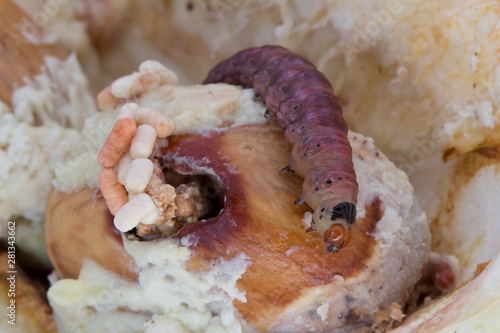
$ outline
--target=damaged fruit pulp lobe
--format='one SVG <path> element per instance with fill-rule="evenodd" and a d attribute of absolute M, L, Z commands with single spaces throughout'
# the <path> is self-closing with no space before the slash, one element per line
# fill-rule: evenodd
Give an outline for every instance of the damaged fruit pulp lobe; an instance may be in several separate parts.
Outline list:
<path fill-rule="evenodd" d="M 293 205 L 301 190 L 302 179 L 294 174 L 282 172 L 282 168 L 287 162 L 291 149 L 284 139 L 282 130 L 272 125 L 249 125 L 236 128 L 224 132 L 201 136 L 190 135 L 179 137 L 172 137 L 168 147 L 163 149 L 164 163 L 179 173 L 195 173 L 197 169 L 211 169 L 219 177 L 226 196 L 225 207 L 217 217 L 184 227 L 178 234 L 179 238 L 190 235 L 194 254 L 190 262 L 191 269 L 202 271 L 219 258 L 229 259 L 242 252 L 253 262 L 238 282 L 238 288 L 246 291 L 247 303 L 235 301 L 236 306 L 245 319 L 264 329 L 285 306 L 289 304 L 306 288 L 329 283 L 338 275 L 348 278 L 355 275 L 364 269 L 363 262 L 371 256 L 375 242 L 371 235 L 381 217 L 381 201 L 376 198 L 366 207 L 366 216 L 354 226 L 351 241 L 343 252 L 338 254 L 328 253 L 322 238 L 315 232 L 307 232 L 302 219 L 304 214 L 311 209 L 306 205 Z"/>

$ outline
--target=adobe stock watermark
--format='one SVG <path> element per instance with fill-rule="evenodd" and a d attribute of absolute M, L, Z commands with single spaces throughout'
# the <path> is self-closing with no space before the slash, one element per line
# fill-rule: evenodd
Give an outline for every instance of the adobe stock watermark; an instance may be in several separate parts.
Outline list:
<path fill-rule="evenodd" d="M 208 0 L 207 2 L 206 0 L 206 5 L 207 9 L 211 11 L 216 13 L 220 20 L 224 20 L 226 14 L 233 12 L 243 3 L 243 0 Z"/>
<path fill-rule="evenodd" d="M 77 168 L 81 168 L 81 167 L 77 160 L 77 157 L 95 152 L 106 139 L 114 123 L 115 122 L 109 119 L 98 121 L 97 127 L 92 128 L 90 131 L 83 131 L 81 140 L 74 146 L 69 146 L 70 155 L 67 161 L 55 163 L 54 169 L 59 178 L 60 177 L 65 178 L 71 175 L 71 170 Z"/>
<path fill-rule="evenodd" d="M 11 40 L 10 44 L 13 49 L 7 51 L 13 54 L 17 54 L 22 44 L 28 43 L 37 44 L 39 36 L 43 29 L 45 27 L 49 24 L 50 20 L 56 16 L 64 5 L 68 4 L 72 0 L 49 0 L 44 3 L 42 8 L 33 14 L 30 20 L 27 16 L 23 16 L 15 31 L 10 31 L 8 35 Z"/>
<path fill-rule="evenodd" d="M 82 305 L 74 304 L 69 307 L 73 307 L 70 311 L 74 319 L 76 320 L 65 323 L 65 332 L 77 333 L 85 331 L 88 331 L 88 327 L 82 326 L 78 320 L 86 319 L 89 324 L 98 317 L 98 311 L 118 311 L 116 310 L 111 310 L 115 307 L 114 300 L 116 293 L 115 291 L 124 287 L 119 281 L 114 281 L 111 285 L 106 287 L 101 285 L 99 290 L 96 294 L 87 295 Z"/>
<path fill-rule="evenodd" d="M 7 280 L 8 284 L 7 295 L 9 300 L 6 313 L 7 317 L 7 321 L 9 325 L 16 326 L 16 280 L 17 276 L 16 261 L 16 221 L 9 221 L 7 225 L 7 235 L 8 233 L 7 242 Z"/>
<path fill-rule="evenodd" d="M 23 18 L 20 24 L 20 31 L 24 37 L 31 41 L 36 40 L 37 35 L 40 33 L 40 30 L 47 26 L 51 19 L 57 15 L 61 9 L 61 7 L 69 3 L 72 0 L 49 0 L 45 2 L 42 8 L 33 14 L 30 21 L 27 17 L 23 17 Z"/>
<path fill-rule="evenodd" d="M 394 17 L 402 13 L 404 7 L 403 6 L 400 0 L 389 0 L 385 9 L 382 9 L 376 12 L 371 13 L 372 19 L 365 24 L 363 28 L 358 27 L 354 28 L 355 38 L 349 43 L 343 41 L 338 45 L 348 60 L 353 58 L 357 54 L 366 50 L 370 47 L 372 40 L 380 34 L 382 29 L 392 23 Z M 411 2 L 415 0 L 408 0 Z"/>
<path fill-rule="evenodd" d="M 431 133 L 430 137 L 425 137 L 417 140 L 415 145 L 408 155 L 404 156 L 400 154 L 394 161 L 397 167 L 403 171 L 410 177 L 416 170 L 419 167 L 429 158 L 435 154 L 440 152 L 445 139 L 445 136 L 441 128 L 435 128 Z"/>
<path fill-rule="evenodd" d="M 477 118 L 488 117 L 488 113 L 493 111 L 493 106 L 491 101 L 492 97 L 500 94 L 500 82 L 494 81 L 489 81 L 483 76 L 479 76 L 473 86 L 473 93 L 460 98 L 460 99 L 449 103 L 445 106 L 445 110 L 441 114 L 443 124 L 457 124 L 457 128 L 468 119 L 473 116 Z M 395 164 L 409 176 L 413 174 L 426 160 L 432 156 L 441 152 L 446 141 L 451 140 L 448 135 L 453 133 L 445 134 L 445 129 L 441 127 L 433 129 L 429 136 L 417 140 L 414 147 L 406 156 L 400 155 L 394 160 Z M 479 123 L 478 126 L 484 126 Z"/>
<path fill-rule="evenodd" d="M 488 82 L 484 76 L 480 76 L 473 85 L 473 94 L 468 95 L 455 102 L 453 102 L 446 106 L 446 111 L 444 114 L 445 119 L 456 121 L 467 118 L 474 113 L 479 117 L 478 111 L 484 109 L 486 103 L 491 102 L 490 96 L 494 96 L 500 94 L 500 82 L 494 81 Z"/>

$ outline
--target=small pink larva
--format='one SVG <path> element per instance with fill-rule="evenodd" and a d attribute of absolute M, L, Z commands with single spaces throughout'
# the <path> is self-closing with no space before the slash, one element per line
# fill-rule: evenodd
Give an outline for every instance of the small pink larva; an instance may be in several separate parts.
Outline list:
<path fill-rule="evenodd" d="M 285 136 L 293 148 L 289 164 L 289 168 L 304 179 L 301 198 L 314 210 L 312 228 L 323 236 L 329 252 L 336 252 L 347 245 L 351 236 L 351 230 L 356 218 L 356 209 L 358 186 L 352 160 L 352 150 L 347 137 L 347 126 L 342 116 L 342 109 L 328 80 L 313 64 L 304 58 L 282 47 L 269 45 L 244 50 L 221 62 L 210 71 L 204 83 L 216 83 L 221 82 L 253 88 L 257 96 L 263 99 L 269 111 L 276 116 L 279 124 L 285 131 Z"/>

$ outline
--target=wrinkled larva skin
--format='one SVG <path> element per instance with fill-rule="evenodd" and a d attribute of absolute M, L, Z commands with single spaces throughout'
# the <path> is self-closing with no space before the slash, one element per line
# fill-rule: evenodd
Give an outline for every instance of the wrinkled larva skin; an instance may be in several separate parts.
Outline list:
<path fill-rule="evenodd" d="M 352 151 L 347 136 L 347 127 L 342 115 L 342 109 L 327 79 L 312 63 L 300 56 L 282 47 L 276 46 L 265 46 L 243 50 L 218 64 L 208 75 L 203 83 L 214 83 L 221 82 L 253 88 L 258 96 L 263 99 L 267 107 L 277 118 L 279 124 L 285 131 L 286 138 L 293 148 L 289 164 L 290 169 L 304 178 L 301 197 L 314 211 L 313 219 L 315 228 L 323 235 L 336 218 L 343 218 L 342 224 L 351 228 L 356 218 L 356 206 L 358 191 L 358 187 L 352 160 Z M 328 250 L 336 252 L 340 248 Z"/>

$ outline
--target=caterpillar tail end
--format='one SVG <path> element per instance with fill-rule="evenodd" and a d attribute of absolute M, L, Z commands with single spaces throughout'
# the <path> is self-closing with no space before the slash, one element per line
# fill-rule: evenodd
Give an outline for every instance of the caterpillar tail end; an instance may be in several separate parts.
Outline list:
<path fill-rule="evenodd" d="M 348 202 L 344 202 L 334 207 L 331 218 L 332 221 L 340 219 L 343 220 L 339 223 L 335 223 L 326 230 L 324 236 L 324 240 L 328 252 L 332 253 L 336 253 L 346 246 L 349 242 L 351 238 L 351 230 L 356 218 L 356 206 L 352 203 Z"/>

